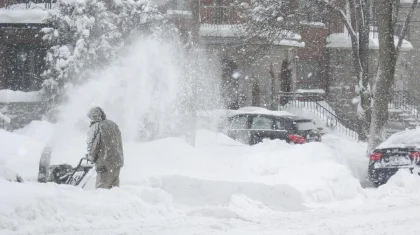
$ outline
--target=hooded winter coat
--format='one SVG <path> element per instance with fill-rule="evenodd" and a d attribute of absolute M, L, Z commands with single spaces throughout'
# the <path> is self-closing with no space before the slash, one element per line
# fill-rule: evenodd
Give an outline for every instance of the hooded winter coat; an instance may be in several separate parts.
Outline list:
<path fill-rule="evenodd" d="M 89 110 L 88 116 L 91 120 L 90 128 L 88 133 L 87 144 L 87 149 L 89 158 L 96 166 L 96 171 L 108 171 L 121 168 L 124 164 L 123 149 L 122 142 L 121 133 L 118 126 L 112 120 L 107 120 L 104 112 L 100 107 L 96 107 Z"/>

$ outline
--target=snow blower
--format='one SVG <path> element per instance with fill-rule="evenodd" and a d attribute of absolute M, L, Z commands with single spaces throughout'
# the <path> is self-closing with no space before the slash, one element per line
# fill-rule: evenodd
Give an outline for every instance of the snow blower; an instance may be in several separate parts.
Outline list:
<path fill-rule="evenodd" d="M 67 184 L 84 188 L 87 182 L 90 178 L 94 171 L 94 166 L 91 161 L 87 157 L 87 155 L 79 161 L 78 165 L 74 169 L 71 165 L 67 164 L 54 165 L 50 166 L 51 151 L 51 147 L 45 147 L 40 160 L 39 169 L 38 182 L 53 182 L 59 184 Z"/>

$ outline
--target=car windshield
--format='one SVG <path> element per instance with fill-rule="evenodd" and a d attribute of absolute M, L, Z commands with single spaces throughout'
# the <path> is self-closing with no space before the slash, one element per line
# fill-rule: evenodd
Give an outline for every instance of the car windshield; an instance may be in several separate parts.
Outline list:
<path fill-rule="evenodd" d="M 303 121 L 297 121 L 296 124 L 298 130 L 312 130 L 316 129 L 316 128 L 315 124 L 311 121 L 310 120 L 307 120 Z"/>

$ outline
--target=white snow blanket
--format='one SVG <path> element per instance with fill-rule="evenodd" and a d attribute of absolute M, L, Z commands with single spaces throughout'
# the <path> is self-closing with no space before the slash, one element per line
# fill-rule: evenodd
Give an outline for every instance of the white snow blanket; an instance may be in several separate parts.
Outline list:
<path fill-rule="evenodd" d="M 145 143 L 125 142 L 126 163 L 121 176 L 121 187 L 110 190 L 93 190 L 93 177 L 85 190 L 66 185 L 42 184 L 33 182 L 36 176 L 40 153 L 57 126 L 44 122 L 36 122 L 14 134 L 0 129 L 0 164 L 16 171 L 28 180 L 33 180 L 23 184 L 9 182 L 0 178 L 0 234 L 171 234 L 175 231 L 184 234 L 293 234 L 300 230 L 303 234 L 382 234 L 404 230 L 406 234 L 417 234 L 420 230 L 411 224 L 420 218 L 420 178 L 401 171 L 388 184 L 378 189 L 363 189 L 359 181 L 365 177 L 367 161 L 364 157 L 366 145 L 328 134 L 324 138 L 324 143 L 313 143 L 302 145 L 289 145 L 281 141 L 269 141 L 253 146 L 245 146 L 223 135 L 203 130 L 198 132 L 196 148 L 189 147 L 182 138 L 168 138 Z M 84 151 L 84 134 L 70 131 L 58 141 L 53 149 L 53 162 L 75 164 Z M 394 223 L 396 217 L 400 223 Z"/>
<path fill-rule="evenodd" d="M 21 91 L 5 90 L 0 90 L 0 103 L 20 102 L 36 102 L 40 101 L 40 92 L 38 91 L 25 92 Z"/>
<path fill-rule="evenodd" d="M 398 147 L 402 148 L 407 147 L 415 147 L 420 148 L 420 129 L 418 128 L 416 129 L 408 130 L 399 132 L 392 135 L 385 141 L 376 148 L 380 149 L 389 148 L 394 148 Z"/>

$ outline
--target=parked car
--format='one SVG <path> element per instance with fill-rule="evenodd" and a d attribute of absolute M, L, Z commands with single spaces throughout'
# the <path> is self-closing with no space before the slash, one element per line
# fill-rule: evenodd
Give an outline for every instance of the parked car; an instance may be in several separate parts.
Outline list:
<path fill-rule="evenodd" d="M 399 169 L 409 169 L 413 174 L 415 168 L 420 168 L 420 129 L 415 130 L 410 130 L 399 132 L 390 136 L 389 138 L 382 143 L 370 154 L 370 158 L 368 170 L 369 178 L 376 186 L 379 186 L 386 183 L 392 175 L 393 176 Z"/>
<path fill-rule="evenodd" d="M 288 143 L 301 144 L 314 141 L 321 141 L 321 135 L 314 122 L 310 119 L 299 117 L 286 112 L 267 111 L 260 112 L 254 111 L 252 112 L 244 112 L 228 117 L 225 123 L 224 132 L 230 137 L 243 143 L 253 145 L 261 142 L 265 139 L 279 139 L 287 141 Z"/>

